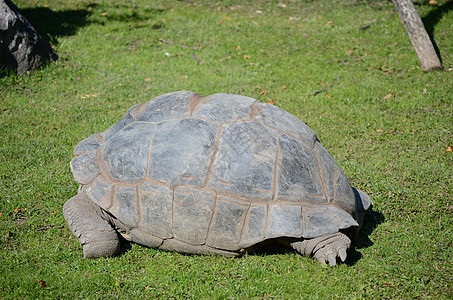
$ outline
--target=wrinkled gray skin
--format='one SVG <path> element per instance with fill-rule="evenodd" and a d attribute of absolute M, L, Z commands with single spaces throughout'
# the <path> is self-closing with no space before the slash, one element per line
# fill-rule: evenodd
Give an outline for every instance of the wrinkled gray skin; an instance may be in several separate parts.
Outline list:
<path fill-rule="evenodd" d="M 252 98 L 226 94 L 216 94 L 204 98 L 192 92 L 176 92 L 157 97 L 146 103 L 136 105 L 129 109 L 123 118 L 103 133 L 92 135 L 75 146 L 71 167 L 74 177 L 80 184 L 79 193 L 64 204 L 63 212 L 70 229 L 82 245 L 85 258 L 92 258 L 115 255 L 121 252 L 122 238 L 148 247 L 193 254 L 212 253 L 237 257 L 261 247 L 286 247 L 334 266 L 338 260 L 343 261 L 366 211 L 370 206 L 370 199 L 366 194 L 351 187 L 343 173 L 309 127 L 292 115 L 270 104 L 264 104 Z"/>

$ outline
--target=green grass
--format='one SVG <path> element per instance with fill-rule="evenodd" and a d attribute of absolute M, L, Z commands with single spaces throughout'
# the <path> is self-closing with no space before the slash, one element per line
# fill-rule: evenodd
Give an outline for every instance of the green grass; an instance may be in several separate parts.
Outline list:
<path fill-rule="evenodd" d="M 12 74 L 0 79 L 0 298 L 138 298 L 271 298 L 280 299 L 311 298 L 381 298 L 396 299 L 425 298 L 442 299 L 453 298 L 453 183 L 453 153 L 445 150 L 453 145 L 453 14 L 451 1 L 440 0 L 437 6 L 430 6 L 425 0 L 415 4 L 441 56 L 444 70 L 427 73 L 421 72 L 417 58 L 397 14 L 385 20 L 395 10 L 389 1 L 28 1 L 15 1 L 26 16 L 53 46 L 60 57 L 59 61 L 29 76 L 18 77 Z M 374 213 L 367 218 L 367 224 L 349 263 L 333 268 L 323 267 L 313 260 L 292 253 L 246 256 L 240 259 L 211 256 L 187 256 L 134 246 L 117 258 L 83 260 L 81 247 L 66 227 L 61 211 L 63 203 L 78 192 L 69 167 L 73 148 L 83 138 L 106 129 L 117 121 L 131 105 L 177 90 L 191 90 L 206 96 L 218 92 L 240 94 L 275 104 L 295 115 L 312 128 L 346 174 L 352 184 L 368 193 L 374 204 Z M 162 42 L 158 39 L 196 48 L 190 49 Z M 359 29 L 370 23 L 368 30 Z"/>

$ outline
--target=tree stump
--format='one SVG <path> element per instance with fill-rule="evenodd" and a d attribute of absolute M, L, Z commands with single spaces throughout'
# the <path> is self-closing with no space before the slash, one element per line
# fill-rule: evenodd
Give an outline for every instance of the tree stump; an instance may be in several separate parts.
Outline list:
<path fill-rule="evenodd" d="M 9 0 L 0 0 L 0 72 L 6 69 L 12 70 L 20 75 L 29 72 L 33 72 L 39 67 L 47 63 L 52 60 L 56 61 L 58 57 L 49 44 L 43 40 L 39 34 L 20 12 L 18 8 Z"/>
<path fill-rule="evenodd" d="M 428 35 L 422 22 L 420 17 L 417 12 L 414 5 L 411 0 L 392 0 L 393 3 L 408 34 L 419 60 L 422 71 L 428 71 L 441 68 L 441 64 L 436 52 Z"/>

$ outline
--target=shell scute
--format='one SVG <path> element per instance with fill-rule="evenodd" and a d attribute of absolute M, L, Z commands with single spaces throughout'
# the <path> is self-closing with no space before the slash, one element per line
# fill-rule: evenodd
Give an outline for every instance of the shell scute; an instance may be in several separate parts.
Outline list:
<path fill-rule="evenodd" d="M 339 229 L 335 221 L 331 215 L 330 215 L 327 207 L 311 207 L 303 206 L 303 223 L 304 229 L 302 237 L 307 238 L 313 238 L 331 234 L 338 232 Z"/>
<path fill-rule="evenodd" d="M 173 237 L 172 230 L 172 213 L 173 191 L 170 189 L 162 185 L 158 185 L 148 182 L 139 187 L 140 211 L 141 220 L 139 226 L 142 230 L 160 238 L 164 239 Z"/>
<path fill-rule="evenodd" d="M 302 235 L 301 207 L 299 204 L 281 203 L 277 203 L 273 204 L 269 204 L 269 208 L 267 230 L 266 238 L 289 237 L 301 237 Z"/>
<path fill-rule="evenodd" d="M 219 145 L 219 149 L 214 161 L 211 177 L 209 183 L 210 187 L 214 189 L 234 193 L 246 197 L 259 197 L 271 200 L 272 196 L 272 189 L 277 147 L 276 143 L 277 137 L 277 133 L 262 125 L 254 122 L 245 122 L 225 125 L 223 127 Z"/>
<path fill-rule="evenodd" d="M 239 120 L 250 120 L 251 107 L 256 101 L 255 99 L 243 96 L 227 94 L 213 94 L 213 95 L 206 97 L 193 114 L 195 116 L 222 123 L 235 122 Z"/>
<path fill-rule="evenodd" d="M 107 180 L 103 176 L 99 176 L 93 182 L 88 185 L 82 185 L 82 188 L 94 202 L 107 211 L 111 207 L 114 187 L 113 183 Z"/>
<path fill-rule="evenodd" d="M 102 146 L 102 162 L 112 179 L 118 181 L 128 183 L 135 183 L 142 182 L 146 176 L 149 146 L 155 129 L 155 125 L 151 123 L 146 123 L 136 122 L 122 129 Z"/>
<path fill-rule="evenodd" d="M 71 160 L 70 165 L 71 170 L 77 182 L 81 184 L 86 184 L 90 183 L 93 179 L 101 173 L 99 166 L 96 159 L 96 152 L 90 152 L 85 154 L 77 156 Z"/>
<path fill-rule="evenodd" d="M 173 215 L 174 213 L 173 234 L 179 240 L 194 245 L 201 245 L 205 243 L 214 207 L 216 194 L 210 190 L 198 189 L 184 188 L 175 188 L 174 192 Z"/>
<path fill-rule="evenodd" d="M 317 160 L 313 151 L 303 143 L 285 134 L 281 134 L 279 140 L 279 162 L 280 168 L 277 181 L 278 183 L 277 199 L 301 202 L 301 198 L 309 199 L 313 197 L 318 204 L 327 202 L 322 188 Z"/>
<path fill-rule="evenodd" d="M 151 146 L 150 153 L 148 173 L 148 177 L 154 180 L 166 183 L 171 186 L 184 185 L 190 185 L 198 187 L 203 185 L 207 174 L 207 171 L 215 145 L 218 128 L 217 124 L 203 120 L 190 118 L 159 123 Z"/>
<path fill-rule="evenodd" d="M 99 148 L 101 144 L 100 139 L 100 135 L 98 134 L 94 134 L 83 140 L 77 144 L 73 151 L 73 155 L 76 156 L 84 154 L 90 152 L 95 151 Z"/>
<path fill-rule="evenodd" d="M 339 169 L 338 177 L 335 184 L 336 186 L 334 203 L 339 207 L 349 214 L 355 217 L 357 208 L 356 205 L 355 196 L 353 191 L 346 177 L 343 172 Z"/>
<path fill-rule="evenodd" d="M 130 228 L 136 227 L 138 220 L 138 211 L 137 207 L 138 199 L 137 191 L 135 186 L 125 186 L 119 185 L 115 187 L 114 196 L 112 205 L 108 210 L 121 221 L 125 225 Z"/>
<path fill-rule="evenodd" d="M 208 236 L 206 240 L 206 244 L 213 247 L 228 250 L 236 250 L 238 244 L 240 240 L 244 220 L 248 209 L 249 203 L 236 200 L 228 197 L 218 196 L 212 221 Z"/>
<path fill-rule="evenodd" d="M 198 94 L 191 92 L 183 91 L 185 92 L 175 92 L 162 95 L 155 98 L 142 105 L 135 115 L 137 121 L 156 122 L 160 122 L 168 120 L 176 119 L 190 116 L 189 102 L 191 98 Z"/>
<path fill-rule="evenodd" d="M 335 206 L 332 205 L 328 207 L 328 208 L 330 212 L 334 217 L 339 229 L 344 229 L 352 227 L 358 227 L 359 225 L 355 219 L 348 213 L 342 209 L 339 208 Z"/>
<path fill-rule="evenodd" d="M 127 110 L 126 114 L 116 123 L 109 128 L 107 130 L 100 134 L 100 139 L 102 139 L 102 141 L 106 141 L 116 134 L 125 127 L 135 121 L 135 111 L 139 108 L 141 104 L 136 104 Z"/>
<path fill-rule="evenodd" d="M 241 245 L 240 247 L 245 247 L 256 244 L 264 240 L 266 236 L 267 209 L 267 204 L 261 203 L 251 203 L 246 218 L 243 231 Z"/>
<path fill-rule="evenodd" d="M 261 103 L 261 109 L 254 119 L 258 122 L 262 123 L 281 132 L 294 136 L 299 139 L 308 142 L 306 143 L 311 146 L 316 142 L 317 138 L 315 134 L 308 126 L 293 115 L 284 110 L 278 108 L 273 105 L 266 103 Z"/>

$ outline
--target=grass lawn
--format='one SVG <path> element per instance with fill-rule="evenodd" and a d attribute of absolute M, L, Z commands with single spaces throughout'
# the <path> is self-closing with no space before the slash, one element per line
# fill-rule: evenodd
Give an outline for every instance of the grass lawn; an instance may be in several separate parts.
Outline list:
<path fill-rule="evenodd" d="M 263 298 L 268 299 L 326 298 L 453 299 L 453 97 L 453 1 L 441 0 L 434 6 L 425 1 L 414 1 L 440 56 L 445 70 L 426 73 L 421 71 L 417 57 L 390 1 L 295 1 L 189 1 L 16 0 L 16 4 L 28 19 L 53 46 L 60 58 L 57 64 L 52 64 L 30 76 L 2 76 L 0 83 L 0 299 L 47 298 L 135 298 L 139 297 L 233 299 Z M 80 245 L 67 228 L 61 211 L 65 201 L 76 194 L 78 188 L 69 168 L 73 148 L 81 140 L 96 132 L 102 132 L 120 119 L 130 106 L 176 90 L 190 90 L 205 96 L 218 92 L 240 94 L 273 103 L 295 115 L 312 128 L 354 186 L 370 194 L 375 211 L 367 217 L 364 229 L 346 264 L 333 268 L 323 266 L 314 260 L 291 253 L 248 255 L 239 259 L 211 256 L 190 256 L 144 248 L 134 244 L 120 257 L 84 260 Z"/>

